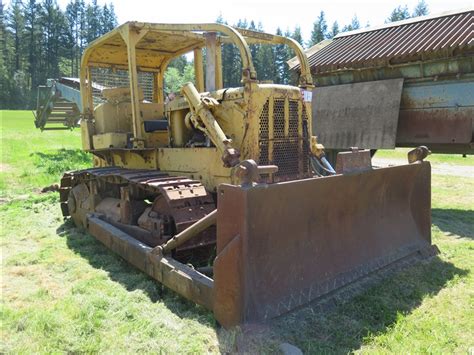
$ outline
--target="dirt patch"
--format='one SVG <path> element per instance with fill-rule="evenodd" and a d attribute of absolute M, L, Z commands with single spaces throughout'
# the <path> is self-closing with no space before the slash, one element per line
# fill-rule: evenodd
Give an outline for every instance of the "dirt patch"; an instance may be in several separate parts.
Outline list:
<path fill-rule="evenodd" d="M 0 172 L 4 172 L 3 173 L 12 171 L 13 169 L 9 164 L 3 163 L 0 162 Z"/>
<path fill-rule="evenodd" d="M 442 163 L 432 163 L 432 173 L 439 175 L 445 175 L 465 177 L 470 177 L 474 178 L 474 166 L 455 165 Z M 385 167 L 392 166 L 403 165 L 407 164 L 407 161 L 403 159 L 399 159 L 379 158 L 375 157 L 371 160 L 374 167 Z"/>

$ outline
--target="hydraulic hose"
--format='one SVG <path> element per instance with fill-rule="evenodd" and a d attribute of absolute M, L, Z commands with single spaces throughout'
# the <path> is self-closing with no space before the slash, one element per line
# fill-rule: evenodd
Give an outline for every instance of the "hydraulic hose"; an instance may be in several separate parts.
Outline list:
<path fill-rule="evenodd" d="M 323 157 L 319 158 L 315 156 L 311 156 L 311 161 L 316 163 L 318 167 L 328 174 L 331 175 L 335 175 L 336 173 L 332 166 L 331 165 L 327 160 L 325 157 Z M 322 175 L 317 172 L 317 169 L 315 169 L 315 170 L 318 175 Z"/>

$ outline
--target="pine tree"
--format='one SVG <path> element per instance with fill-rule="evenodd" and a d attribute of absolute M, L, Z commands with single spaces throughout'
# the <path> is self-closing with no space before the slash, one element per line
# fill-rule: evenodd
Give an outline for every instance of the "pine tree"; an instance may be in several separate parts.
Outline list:
<path fill-rule="evenodd" d="M 4 66 L 6 71 L 6 67 L 7 47 L 6 40 L 7 32 L 5 26 L 4 6 L 2 2 L 0 2 L 0 67 Z"/>
<path fill-rule="evenodd" d="M 415 7 L 413 13 L 412 12 L 412 17 L 425 16 L 429 14 L 428 6 L 425 1 L 426 0 L 420 0 Z"/>
<path fill-rule="evenodd" d="M 117 22 L 113 3 L 109 4 L 111 5 L 104 4 L 103 9 L 102 7 L 101 22 L 101 29 L 100 34 L 104 34 L 112 30 L 117 26 Z"/>
<path fill-rule="evenodd" d="M 63 13 L 57 4 L 55 0 L 44 0 L 39 21 L 43 31 L 43 47 L 42 51 L 44 55 L 44 70 L 41 71 L 42 76 L 39 80 L 43 82 L 48 78 L 58 78 L 61 74 L 59 66 L 62 56 L 66 54 L 65 47 L 66 22 L 66 19 Z"/>
<path fill-rule="evenodd" d="M 327 25 L 324 11 L 321 11 L 320 14 L 316 20 L 313 24 L 313 29 L 312 29 L 310 41 L 308 43 L 308 47 L 310 47 L 317 43 L 321 42 L 322 41 L 328 37 L 327 29 Z"/>
<path fill-rule="evenodd" d="M 67 19 L 71 41 L 70 45 L 71 77 L 77 76 L 78 57 L 78 53 L 80 52 L 78 43 L 80 35 L 79 10 L 79 1 L 75 0 L 76 1 L 70 1 L 66 7 L 65 15 Z"/>
<path fill-rule="evenodd" d="M 10 32 L 12 36 L 12 59 L 13 63 L 12 72 L 15 72 L 21 70 L 23 66 L 23 48 L 24 50 L 23 41 L 25 28 L 24 27 L 24 17 L 22 12 L 23 4 L 21 0 L 13 0 L 7 14 L 7 27 Z"/>
<path fill-rule="evenodd" d="M 334 21 L 333 26 L 332 24 L 331 31 L 330 31 L 328 36 L 329 38 L 333 38 L 340 32 L 339 29 L 339 25 L 337 21 Z"/>
<path fill-rule="evenodd" d="M 97 38 L 101 35 L 102 30 L 101 26 L 102 10 L 98 5 L 96 0 L 92 0 L 92 3 L 87 5 L 86 10 L 86 20 L 87 24 L 86 39 L 89 43 Z"/>
<path fill-rule="evenodd" d="M 280 84 L 284 84 L 288 83 L 289 76 L 288 69 L 287 60 L 289 60 L 289 55 L 288 57 L 289 52 L 286 47 L 286 46 L 282 44 L 276 45 L 274 50 L 275 52 L 274 58 L 275 63 L 274 68 L 274 73 L 273 82 Z M 281 36 L 283 35 L 281 28 L 277 28 L 276 35 Z"/>
<path fill-rule="evenodd" d="M 250 44 L 249 46 L 254 66 L 257 73 L 257 77 L 260 81 L 261 77 L 262 66 L 265 64 L 261 62 L 259 57 L 258 54 L 261 48 L 261 44 Z M 252 21 L 251 19 L 249 24 L 248 29 L 252 31 L 258 31 L 258 29 L 253 20 Z"/>
<path fill-rule="evenodd" d="M 256 69 L 257 71 L 258 79 L 262 81 L 273 81 L 275 76 L 276 67 L 275 60 L 275 54 L 274 49 L 272 45 L 263 44 L 259 48 L 256 54 L 256 61 L 258 65 Z"/>
<path fill-rule="evenodd" d="M 0 1 L 0 102 L 2 108 L 23 108 L 31 107 L 33 103 L 37 84 L 44 84 L 47 78 L 57 78 L 63 75 L 78 75 L 82 52 L 89 41 L 115 27 L 117 23 L 114 7 L 111 3 L 99 8 L 96 0 L 87 6 L 88 14 L 84 0 L 70 0 L 65 11 L 61 10 L 55 0 L 13 0 L 6 11 Z"/>
<path fill-rule="evenodd" d="M 41 7 L 35 0 L 29 0 L 24 7 L 25 31 L 25 38 L 27 45 L 26 52 L 26 56 L 28 63 L 29 87 L 35 87 L 40 84 L 38 74 L 39 63 L 41 56 L 40 40 L 41 36 L 41 28 L 38 20 Z"/>
<path fill-rule="evenodd" d="M 179 71 L 177 72 L 183 73 L 185 68 L 188 63 L 185 55 L 183 55 L 181 56 L 176 58 L 172 60 L 168 66 L 168 67 L 173 68 L 175 68 Z"/>
<path fill-rule="evenodd" d="M 303 40 L 301 32 L 301 28 L 297 25 L 292 33 L 291 34 L 288 30 L 284 35 L 293 39 L 298 42 L 302 47 L 303 45 Z M 291 70 L 288 75 L 287 84 L 292 85 L 297 85 L 298 83 L 298 74 L 295 70 Z M 288 59 L 293 58 L 296 54 L 292 49 L 288 47 L 287 50 Z"/>
<path fill-rule="evenodd" d="M 232 68 L 234 56 L 235 55 L 233 45 L 228 43 L 222 45 L 221 51 L 222 59 L 222 69 L 223 83 L 224 87 L 228 87 L 232 86 L 231 83 L 232 72 L 233 68 Z M 227 24 L 223 17 L 220 13 L 216 20 L 216 23 L 228 25 Z"/>
<path fill-rule="evenodd" d="M 402 20 L 410 18 L 410 14 L 409 13 L 408 8 L 405 4 L 403 7 L 401 5 L 393 9 L 393 10 L 390 15 L 386 20 L 385 22 L 388 23 Z"/>
<path fill-rule="evenodd" d="M 86 30 L 86 6 L 83 0 L 71 0 L 69 4 L 67 5 L 65 13 L 67 19 L 71 40 L 68 46 L 71 64 L 71 76 L 76 77 L 79 75 L 80 62 L 83 49 L 85 48 L 87 31 Z M 109 10 L 111 13 L 110 7 Z"/>
<path fill-rule="evenodd" d="M 301 31 L 301 27 L 297 25 L 294 29 L 294 30 L 290 37 L 297 41 L 299 44 L 303 46 L 303 40 Z"/>
<path fill-rule="evenodd" d="M 6 41 L 7 32 L 5 26 L 4 7 L 2 2 L 0 2 L 0 109 L 9 108 L 7 103 L 10 101 L 11 94 L 10 93 L 10 82 L 11 80 L 7 70 L 7 63 L 6 59 L 7 55 L 7 39 Z"/>
<path fill-rule="evenodd" d="M 23 4 L 21 0 L 15 0 L 11 2 L 6 14 L 5 29 L 5 66 L 0 76 L 6 78 L 8 82 L 1 90 L 7 93 L 6 100 L 0 99 L 0 101 L 5 101 L 5 108 L 11 108 L 16 109 L 25 107 L 28 102 L 28 95 L 26 95 L 28 87 L 28 79 L 26 71 L 27 62 L 25 58 L 26 45 L 24 41 L 25 35 L 25 27 L 23 11 Z"/>
<path fill-rule="evenodd" d="M 360 23 L 358 18 L 357 15 L 354 15 L 354 16 L 352 19 L 350 24 L 343 27 L 342 32 L 352 31 L 355 30 L 360 29 Z"/>

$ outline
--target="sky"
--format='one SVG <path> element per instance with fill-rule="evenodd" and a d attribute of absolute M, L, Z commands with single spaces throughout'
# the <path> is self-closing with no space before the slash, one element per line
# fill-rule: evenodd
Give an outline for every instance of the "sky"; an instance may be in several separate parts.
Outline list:
<path fill-rule="evenodd" d="M 240 19 L 253 19 L 256 23 L 261 22 L 266 32 L 274 33 L 277 27 L 282 28 L 283 32 L 288 28 L 292 31 L 297 24 L 301 27 L 304 40 L 309 40 L 313 23 L 321 10 L 325 11 L 329 29 L 333 22 L 337 20 L 341 28 L 350 21 L 356 13 L 363 28 L 368 23 L 372 26 L 381 25 L 396 6 L 406 4 L 411 12 L 419 0 L 365 0 L 357 1 L 331 0 L 321 1 L 299 0 L 221 0 L 217 1 L 205 0 L 115 0 L 111 1 L 97 0 L 100 5 L 113 2 L 119 23 L 134 20 L 138 21 L 162 23 L 187 23 L 214 22 L 220 14 L 230 25 L 234 24 Z M 428 5 L 430 14 L 434 14 L 451 10 L 473 7 L 473 0 L 425 0 Z M 69 0 L 57 0 L 59 5 L 64 9 Z"/>

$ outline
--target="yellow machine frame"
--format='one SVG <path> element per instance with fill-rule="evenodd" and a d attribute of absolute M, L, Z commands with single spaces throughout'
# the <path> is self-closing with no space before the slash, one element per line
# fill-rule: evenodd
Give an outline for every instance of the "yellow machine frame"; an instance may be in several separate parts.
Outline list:
<path fill-rule="evenodd" d="M 218 101 L 224 97 L 232 103 L 214 104 L 211 110 L 222 128 L 221 135 L 215 134 L 216 139 L 226 140 L 226 135 L 231 137 L 233 147 L 238 149 L 243 159 L 256 158 L 258 154 L 259 115 L 266 100 L 272 105 L 272 97 L 286 100 L 284 111 L 288 115 L 288 100 L 302 101 L 298 113 L 300 117 L 304 109 L 307 119 L 307 130 L 311 133 L 311 103 L 301 99 L 301 90 L 310 91 L 313 87 L 309 66 L 302 47 L 294 40 L 280 36 L 234 28 L 221 24 L 159 24 L 128 22 L 96 40 L 87 47 L 83 55 L 80 75 L 83 112 L 82 130 L 83 148 L 95 154 L 95 166 L 121 166 L 131 168 L 159 169 L 200 179 L 209 190 L 214 190 L 220 182 L 236 182 L 229 167 L 223 167 L 220 159 L 222 142 L 212 141 L 217 148 L 200 149 L 183 149 L 182 138 L 176 132 L 184 123 L 184 117 L 189 108 L 189 94 L 165 105 L 163 90 L 164 73 L 171 60 L 189 52 L 194 52 L 195 84 L 198 92 L 209 92 L 209 96 Z M 94 111 L 93 89 L 91 69 L 95 67 L 128 70 L 130 91 L 132 134 L 131 141 L 134 145 L 128 149 L 112 149 L 108 140 L 115 140 L 112 132 L 106 137 L 94 137 L 94 124 L 101 120 Z M 293 49 L 301 64 L 302 71 L 299 81 L 299 88 L 273 84 L 259 84 L 248 44 L 265 44 L 284 44 Z M 154 73 L 154 84 L 153 103 L 163 105 L 167 118 L 170 122 L 169 139 L 157 139 L 155 135 L 146 134 L 143 129 L 144 116 L 138 83 L 138 71 Z M 242 61 L 242 87 L 222 90 L 221 44 L 233 43 L 239 50 Z M 207 55 L 205 77 L 203 65 L 203 51 L 205 47 Z M 106 149 L 97 149 L 98 142 Z M 113 120 L 109 115 L 102 120 Z M 206 134 L 212 137 L 212 133 L 207 129 Z M 284 128 L 288 134 L 288 122 Z M 299 137 L 304 136 L 300 128 Z"/>

